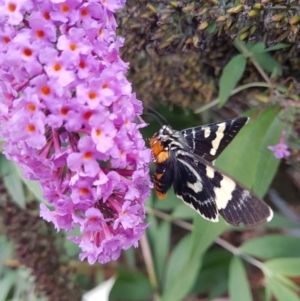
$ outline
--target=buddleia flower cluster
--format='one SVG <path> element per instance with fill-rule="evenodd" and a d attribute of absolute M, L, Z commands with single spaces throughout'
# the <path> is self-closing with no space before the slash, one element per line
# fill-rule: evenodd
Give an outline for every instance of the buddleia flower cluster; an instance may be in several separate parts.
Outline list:
<path fill-rule="evenodd" d="M 124 76 L 129 66 L 119 58 L 119 49 L 123 43 L 123 39 L 116 36 L 115 32 L 117 25 L 113 14 L 125 4 L 123 0 L 106 1 L 54 0 L 0 0 L 0 87 L 1 101 L 0 105 L 1 135 L 6 141 L 3 148 L 6 156 L 18 164 L 27 178 L 39 181 L 43 189 L 45 198 L 51 205 L 51 210 L 42 203 L 40 215 L 45 219 L 52 222 L 57 230 L 63 229 L 67 231 L 79 227 L 82 235 L 69 237 L 81 248 L 80 260 L 87 258 L 90 265 L 96 261 L 104 263 L 118 258 L 122 249 L 127 249 L 132 245 L 136 246 L 147 225 L 143 221 L 145 216 L 144 201 L 148 197 L 151 185 L 148 170 L 151 154 L 147 148 L 139 130 L 146 125 L 140 117 L 143 108 L 141 103 L 132 92 L 131 85 Z"/>

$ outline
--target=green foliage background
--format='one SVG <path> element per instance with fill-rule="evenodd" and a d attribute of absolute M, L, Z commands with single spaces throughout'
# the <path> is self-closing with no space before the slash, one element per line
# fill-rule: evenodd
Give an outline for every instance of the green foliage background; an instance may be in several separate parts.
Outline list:
<path fill-rule="evenodd" d="M 153 193 L 146 203 L 147 209 L 147 221 L 151 224 L 140 244 L 141 248 L 136 252 L 132 249 L 124 252 L 122 259 L 113 266 L 116 281 L 110 293 L 109 300 L 139 300 L 180 301 L 189 296 L 201 295 L 209 300 L 228 295 L 231 301 L 271 300 L 286 301 L 300 300 L 300 288 L 292 279 L 300 276 L 300 252 L 299 225 L 276 212 L 272 222 L 252 230 L 253 237 L 237 246 L 225 239 L 238 231 L 243 234 L 247 231 L 243 228 L 235 229 L 229 226 L 222 220 L 216 224 L 206 221 L 175 197 L 173 191 L 169 191 L 167 199 L 160 202 Z M 273 51 L 283 51 L 292 45 L 278 43 L 283 40 L 298 44 L 298 35 L 293 41 L 288 38 L 276 41 L 275 46 L 266 47 L 262 40 L 243 42 L 251 36 L 250 28 L 223 28 L 227 35 L 234 29 L 235 35 L 232 44 L 235 48 L 216 76 L 218 91 L 211 102 L 192 103 L 192 111 L 181 99 L 186 95 L 181 91 L 196 91 L 203 83 L 196 85 L 198 78 L 194 80 L 187 76 L 187 85 L 182 80 L 180 85 L 174 85 L 169 92 L 171 96 L 178 91 L 179 98 L 175 101 L 166 102 L 164 90 L 152 102 L 153 108 L 147 106 L 145 111 L 157 117 L 154 119 L 145 114 L 144 118 L 150 125 L 143 130 L 144 137 L 149 138 L 161 127 L 157 119 L 162 120 L 161 115 L 171 126 L 179 130 L 211 121 L 215 115 L 210 109 L 218 105 L 220 109 L 230 103 L 230 97 L 251 88 L 257 88 L 263 101 L 242 113 L 252 118 L 217 160 L 216 165 L 242 183 L 260 197 L 264 197 L 268 191 L 280 163 L 267 147 L 278 143 L 283 129 L 292 130 L 291 124 L 297 111 L 285 104 L 287 99 L 299 102 L 299 93 L 278 80 L 287 69 L 272 55 Z M 40 296 L 34 293 L 34 273 L 23 266 L 12 267 L 8 264 L 14 259 L 14 246 L 3 229 L 0 232 L 0 301 L 9 300 L 46 300 L 44 296 Z M 35 182 L 24 179 L 18 167 L 0 155 L 0 171 L 5 189 L 16 204 L 25 211 L 26 204 L 33 199 L 38 203 L 44 202 L 40 188 Z M 60 251 L 59 260 L 66 265 L 74 264 L 77 270 L 74 274 L 73 283 L 77 283 L 84 290 L 88 290 L 105 280 L 105 268 L 84 267 L 88 271 L 84 274 L 78 261 L 79 250 L 77 246 L 66 240 L 64 235 L 52 233 Z M 154 28 L 159 47 L 163 54 L 173 53 L 178 45 L 186 45 L 189 37 L 182 37 L 186 44 L 176 44 L 180 39 L 179 35 L 159 36 L 160 28 Z M 249 282 L 249 271 L 253 266 L 262 273 L 264 281 L 260 288 L 254 291 Z M 205 19 L 196 26 L 202 26 L 195 36 L 201 37 L 204 29 L 211 35 L 220 24 L 211 19 Z M 123 55 L 131 60 L 139 44 L 137 40 L 130 53 L 130 34 L 135 33 L 129 31 L 124 49 L 129 51 Z M 249 72 L 249 61 L 259 74 L 259 80 L 242 82 Z M 138 90 L 141 79 L 151 75 L 149 71 L 145 74 L 131 72 L 130 76 Z M 155 7 L 151 7 L 148 2 L 147 10 L 153 13 L 144 16 L 143 26 L 148 30 L 147 26 L 157 12 Z M 164 71 L 173 68 L 169 61 L 156 54 L 152 61 L 162 63 Z M 297 15 L 294 10 L 287 20 L 290 31 L 298 26 Z M 199 51 L 198 40 L 190 40 L 192 51 Z M 184 7 L 186 14 L 184 18 L 188 19 L 193 2 Z M 200 73 L 192 54 L 188 67 L 194 64 L 193 68 Z M 145 56 L 141 54 L 136 58 L 136 62 L 146 61 Z M 169 3 L 176 12 L 178 3 L 173 1 Z M 167 83 L 154 88 L 163 90 Z M 165 26 L 164 33 L 170 33 L 169 28 Z M 187 86 L 192 83 L 194 84 L 192 90 Z M 240 9 L 237 4 L 231 8 Z M 237 15 L 231 18 L 236 22 Z M 210 6 L 214 1 L 205 3 Z M 294 25 L 289 20 L 296 20 Z M 143 93 L 138 96 L 143 100 Z M 81 296 L 77 295 L 79 301 Z"/>

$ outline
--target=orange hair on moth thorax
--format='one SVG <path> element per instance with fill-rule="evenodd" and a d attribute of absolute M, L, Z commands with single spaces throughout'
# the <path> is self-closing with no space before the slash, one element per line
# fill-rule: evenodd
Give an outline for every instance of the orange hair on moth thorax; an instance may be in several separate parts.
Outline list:
<path fill-rule="evenodd" d="M 169 158 L 169 154 L 168 151 L 165 151 L 163 146 L 159 140 L 158 141 L 157 136 L 155 136 L 150 139 L 150 145 L 152 152 L 153 156 L 157 163 L 162 163 L 168 159 Z"/>

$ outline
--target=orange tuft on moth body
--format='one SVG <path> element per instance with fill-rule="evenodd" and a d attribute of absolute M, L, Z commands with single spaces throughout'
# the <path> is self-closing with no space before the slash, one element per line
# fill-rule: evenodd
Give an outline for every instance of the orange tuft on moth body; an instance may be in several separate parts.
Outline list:
<path fill-rule="evenodd" d="M 160 174 L 156 174 L 154 175 L 155 177 L 154 189 L 155 189 L 157 197 L 159 197 L 157 198 L 161 200 L 165 198 L 166 198 L 167 194 L 168 193 L 163 193 L 160 191 L 161 187 L 160 189 L 161 184 L 160 179 L 161 179 L 163 175 L 162 173 Z"/>
<path fill-rule="evenodd" d="M 157 190 L 156 189 L 156 194 L 159 200 L 160 199 L 161 200 L 166 198 L 167 194 L 168 193 L 162 193 Z"/>
<path fill-rule="evenodd" d="M 166 161 L 169 157 L 169 152 L 164 149 L 164 147 L 159 139 L 157 135 L 154 135 L 150 140 L 150 146 L 154 160 L 157 163 L 162 163 Z M 155 183 L 154 187 L 156 192 L 157 197 L 161 200 L 166 198 L 167 194 L 168 193 L 162 193 L 160 188 L 161 184 L 160 180 L 162 179 L 163 175 L 163 173 L 155 173 L 154 178 L 155 176 Z"/>
<path fill-rule="evenodd" d="M 158 155 L 162 152 L 164 148 L 163 147 L 159 140 L 158 140 L 156 136 L 155 136 L 150 139 L 150 145 L 154 159 L 157 159 Z"/>
<path fill-rule="evenodd" d="M 152 152 L 154 158 L 157 163 L 162 163 L 166 161 L 169 157 L 169 155 L 168 151 L 165 151 L 163 146 L 159 140 L 158 141 L 157 136 L 155 136 L 150 139 L 150 145 Z"/>
<path fill-rule="evenodd" d="M 155 173 L 155 177 L 158 181 L 159 180 L 162 178 L 163 174 L 164 173 Z"/>
<path fill-rule="evenodd" d="M 163 151 L 159 153 L 157 157 L 157 161 L 158 163 L 162 163 L 166 161 L 169 157 L 169 155 L 168 151 Z"/>

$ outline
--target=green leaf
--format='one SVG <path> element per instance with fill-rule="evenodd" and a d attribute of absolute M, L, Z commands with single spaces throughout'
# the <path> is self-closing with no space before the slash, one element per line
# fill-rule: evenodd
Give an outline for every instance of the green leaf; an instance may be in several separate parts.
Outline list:
<path fill-rule="evenodd" d="M 264 53 L 254 53 L 252 56 L 255 60 L 264 70 L 268 72 L 273 73 L 273 76 L 278 76 L 282 75 L 282 69 L 278 62 L 272 57 L 270 53 L 266 52 Z"/>
<path fill-rule="evenodd" d="M 299 270 L 300 264 L 300 258 L 275 258 L 277 259 L 270 260 L 264 263 L 264 264 L 270 271 L 281 274 L 285 276 L 293 277 L 300 276 L 300 268 Z"/>
<path fill-rule="evenodd" d="M 274 215 L 271 221 L 265 224 L 264 227 L 270 229 L 275 229 L 282 228 L 280 229 L 291 228 L 297 228 L 300 226 L 297 223 L 292 221 L 278 213 L 274 212 Z"/>
<path fill-rule="evenodd" d="M 209 35 L 213 34 L 215 31 L 217 27 L 217 26 L 216 22 L 212 21 L 205 30 Z"/>
<path fill-rule="evenodd" d="M 81 251 L 80 250 L 79 246 L 73 242 L 65 238 L 63 241 L 63 243 L 66 255 L 69 256 L 78 256 Z M 78 238 L 81 234 L 80 229 L 77 225 L 74 229 L 69 232 L 62 231 L 65 233 L 65 237 L 68 236 L 78 236 Z"/>
<path fill-rule="evenodd" d="M 259 197 L 263 197 L 267 191 L 275 175 L 279 165 L 280 160 L 276 159 L 274 155 L 268 148 L 268 146 L 278 144 L 282 131 L 284 127 L 284 124 L 277 116 L 270 125 L 266 132 L 258 150 L 258 157 L 256 163 L 256 170 L 253 185 L 253 189 Z"/>
<path fill-rule="evenodd" d="M 191 241 L 190 256 L 198 256 L 203 254 L 214 242 L 215 238 L 222 234 L 226 228 L 226 225 L 223 219 L 216 223 L 209 222 L 198 215 L 194 217 L 193 227 L 194 226 L 192 233 Z"/>
<path fill-rule="evenodd" d="M 264 301 L 271 301 L 272 295 L 272 293 L 269 287 L 267 286 L 266 285 L 265 292 L 265 296 Z"/>
<path fill-rule="evenodd" d="M 239 54 L 232 58 L 226 65 L 223 70 L 222 74 L 220 78 L 219 87 L 219 107 L 222 107 L 227 101 L 229 97 L 231 92 L 235 87 L 238 82 L 242 76 L 244 72 L 246 65 L 247 60 L 246 59 L 243 55 Z"/>
<path fill-rule="evenodd" d="M 13 258 L 14 254 L 13 251 L 13 247 L 12 243 L 8 241 L 6 236 L 0 236 L 0 278 L 5 267 L 4 262 L 8 259 L 9 259 Z"/>
<path fill-rule="evenodd" d="M 233 257 L 230 264 L 229 271 L 229 292 L 230 300 L 233 301 L 252 301 L 252 296 L 245 269 L 242 261 L 239 257 L 235 256 L 233 256 Z"/>
<path fill-rule="evenodd" d="M 184 264 L 185 264 L 188 258 L 187 250 L 187 246 L 189 245 L 191 234 L 188 234 L 181 239 L 173 249 L 170 257 L 167 264 L 166 272 L 166 276 L 165 289 L 172 288 L 171 283 L 176 273 L 184 268 Z"/>
<path fill-rule="evenodd" d="M 300 247 L 299 249 L 300 239 L 292 236 L 287 236 L 276 234 L 264 236 L 263 237 L 255 238 L 244 243 L 240 248 L 241 252 L 249 254 L 249 255 L 264 259 L 269 259 L 281 257 L 300 257 Z"/>
<path fill-rule="evenodd" d="M 225 149 L 217 160 L 216 165 L 250 189 L 253 187 L 255 182 L 263 181 L 261 176 L 257 167 L 257 163 L 261 156 L 273 156 L 272 152 L 267 149 L 265 151 L 267 155 L 263 155 L 259 153 L 265 138 L 267 131 L 274 121 L 279 111 L 279 107 L 272 107 L 272 106 L 259 114 L 257 118 L 252 120 L 245 126 L 243 128 L 235 138 Z"/>
<path fill-rule="evenodd" d="M 252 56 L 251 55 L 250 50 L 253 46 L 255 43 L 250 41 L 246 43 L 242 41 L 241 41 L 236 38 L 233 42 L 234 47 L 241 53 L 244 53 L 244 55 L 248 55 L 246 57 Z M 245 54 L 243 49 L 244 47 L 248 50 L 249 54 L 249 56 L 248 53 L 246 53 Z"/>
<path fill-rule="evenodd" d="M 17 203 L 20 207 L 24 209 L 25 207 L 25 202 L 26 204 L 24 193 L 23 184 L 21 180 L 17 174 L 15 173 L 5 176 L 4 177 L 4 184 L 15 203 Z"/>
<path fill-rule="evenodd" d="M 157 242 L 156 239 L 156 234 L 158 230 L 158 223 L 156 218 L 154 215 L 148 214 L 147 217 L 147 223 L 151 223 L 150 227 L 147 228 L 146 232 L 148 240 L 151 250 L 152 254 L 154 251 L 154 249 Z"/>
<path fill-rule="evenodd" d="M 172 214 L 173 218 L 184 219 L 191 219 L 198 215 L 195 211 L 188 206 L 183 203 L 181 203 L 175 208 Z"/>
<path fill-rule="evenodd" d="M 16 169 L 19 176 L 27 187 L 34 195 L 38 201 L 44 203 L 44 204 L 49 205 L 47 201 L 44 199 L 43 194 L 43 192 L 40 183 L 36 181 L 26 179 L 23 175 L 22 171 L 16 164 Z"/>
<path fill-rule="evenodd" d="M 170 242 L 170 233 L 171 227 L 170 222 L 166 221 L 163 221 L 159 227 L 157 232 L 156 233 L 156 242 L 154 246 L 154 261 L 156 269 L 156 273 L 160 283 L 162 283 L 163 278 L 164 274 L 166 261 L 169 250 Z"/>
<path fill-rule="evenodd" d="M 225 223 L 222 219 L 219 223 L 211 223 L 198 216 L 195 216 L 194 221 L 194 228 L 187 244 L 186 239 L 181 241 L 177 246 L 173 254 L 172 255 L 168 265 L 165 289 L 162 298 L 163 301 L 171 301 L 182 300 L 192 289 L 198 274 L 202 260 L 201 260 L 204 253 L 213 243 L 216 237 L 217 237 L 223 232 L 226 227 Z"/>
<path fill-rule="evenodd" d="M 260 43 L 255 43 L 255 45 L 249 50 L 253 53 L 261 53 L 273 51 L 286 48 L 291 46 L 290 44 L 280 43 L 277 44 L 273 46 L 266 48 L 264 43 L 262 42 L 258 42 Z"/>
<path fill-rule="evenodd" d="M 110 292 L 109 299 L 110 301 L 117 300 L 128 300 L 132 301 L 139 300 L 145 300 L 152 297 L 153 292 L 149 280 L 142 274 L 138 272 L 134 271 L 127 270 L 123 268 L 120 268 L 117 278 Z"/>
<path fill-rule="evenodd" d="M 6 187 L 13 200 L 22 208 L 25 208 L 25 202 L 26 204 L 24 193 L 23 184 L 16 170 L 16 166 L 13 162 L 6 159 L 4 155 L 1 155 L 0 158 L 1 174 L 3 174 L 5 187 Z"/>
<path fill-rule="evenodd" d="M 174 189 L 170 189 L 167 194 L 167 196 L 165 199 L 161 200 L 157 199 L 159 198 L 155 198 L 154 204 L 154 208 L 156 209 L 163 210 L 171 210 L 175 208 L 180 204 L 183 202 L 177 198 L 173 190 Z"/>
<path fill-rule="evenodd" d="M 66 239 L 66 241 L 64 245 L 66 251 L 66 255 L 71 256 L 71 257 L 78 256 L 81 252 L 78 246 L 74 243 Z"/>
<path fill-rule="evenodd" d="M 219 297 L 223 295 L 228 291 L 228 275 L 229 261 L 231 260 L 232 254 L 226 250 L 222 249 L 214 249 L 205 253 L 203 259 L 203 265 L 200 273 L 199 273 L 193 289 L 191 294 L 208 294 L 209 299 L 214 299 Z"/>
<path fill-rule="evenodd" d="M 0 301 L 4 301 L 7 299 L 8 295 L 8 294 L 12 288 L 15 283 L 16 273 L 11 271 L 7 273 L 6 273 L 4 277 L 0 280 Z"/>
<path fill-rule="evenodd" d="M 197 258 L 190 258 L 189 253 L 188 247 L 190 246 L 191 234 L 184 237 L 177 245 L 173 251 L 167 266 L 166 273 L 166 279 L 164 288 L 163 293 L 161 297 L 161 301 L 181 301 L 189 292 L 192 288 L 199 271 L 202 261 L 201 255 Z"/>
<path fill-rule="evenodd" d="M 266 275 L 267 277 L 267 287 L 272 293 L 276 298 L 276 300 L 281 301 L 298 301 L 300 300 L 296 293 L 290 288 L 288 287 L 278 279 L 274 277 Z"/>
<path fill-rule="evenodd" d="M 130 247 L 132 248 L 130 248 L 125 251 L 123 251 L 124 253 L 125 259 L 126 257 L 126 262 L 128 267 L 133 269 L 134 268 L 136 267 L 136 257 L 134 248 Z"/>

